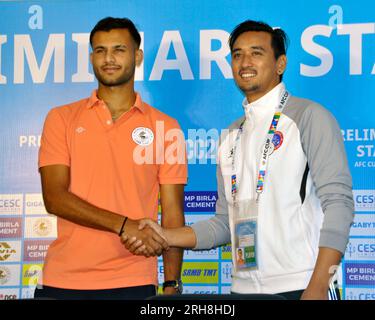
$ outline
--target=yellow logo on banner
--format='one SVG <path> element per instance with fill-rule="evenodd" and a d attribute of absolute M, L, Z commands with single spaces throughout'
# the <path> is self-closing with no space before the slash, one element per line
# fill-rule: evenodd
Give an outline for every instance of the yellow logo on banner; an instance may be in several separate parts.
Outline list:
<path fill-rule="evenodd" d="M 182 268 L 182 282 L 186 284 L 208 283 L 212 283 L 217 284 L 218 280 L 219 269 L 218 262 L 184 262 Z"/>
<path fill-rule="evenodd" d="M 25 264 L 27 265 L 23 265 L 22 280 L 22 285 L 25 286 L 36 286 L 38 283 L 38 279 L 41 273 L 43 266 L 43 264 Z"/>
<path fill-rule="evenodd" d="M 15 251 L 7 242 L 0 242 L 0 261 L 4 261 L 8 259 L 11 255 L 16 253 L 16 249 Z"/>
<path fill-rule="evenodd" d="M 232 249 L 231 244 L 226 244 L 221 247 L 221 259 L 224 260 L 232 260 L 232 255 L 231 253 Z"/>

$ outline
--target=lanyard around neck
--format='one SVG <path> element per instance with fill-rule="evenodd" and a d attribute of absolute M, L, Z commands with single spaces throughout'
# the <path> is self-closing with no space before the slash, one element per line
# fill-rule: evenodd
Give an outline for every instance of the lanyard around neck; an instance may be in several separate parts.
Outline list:
<path fill-rule="evenodd" d="M 256 200 L 258 201 L 260 195 L 264 189 L 264 184 L 267 170 L 269 155 L 270 144 L 271 144 L 282 112 L 290 96 L 288 91 L 284 90 L 282 94 L 269 128 L 262 150 L 261 159 L 258 172 L 257 179 L 257 183 L 256 190 L 257 196 Z M 237 191 L 237 177 L 235 165 L 235 160 L 238 143 L 243 132 L 243 128 L 246 118 L 240 125 L 237 134 L 232 151 L 231 150 L 232 164 L 231 190 L 233 201 L 234 202 L 236 201 Z"/>

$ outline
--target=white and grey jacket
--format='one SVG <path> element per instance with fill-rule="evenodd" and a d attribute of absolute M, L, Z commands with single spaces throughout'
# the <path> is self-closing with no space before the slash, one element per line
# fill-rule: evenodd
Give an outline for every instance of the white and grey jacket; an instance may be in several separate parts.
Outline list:
<path fill-rule="evenodd" d="M 349 231 L 353 218 L 352 180 L 348 167 L 342 136 L 336 120 L 325 108 L 311 101 L 291 96 L 282 112 L 277 129 L 277 139 L 273 141 L 274 149 L 270 156 L 264 189 L 259 201 L 258 234 L 258 270 L 232 272 L 232 291 L 238 293 L 277 293 L 305 289 L 311 277 L 315 264 L 319 247 L 332 248 L 344 253 L 348 241 Z M 218 154 L 217 178 L 218 198 L 216 205 L 216 215 L 209 220 L 198 222 L 192 226 L 197 238 L 196 250 L 212 248 L 234 241 L 233 202 L 231 192 L 232 163 L 230 155 L 239 126 L 246 117 L 236 156 L 238 189 L 237 200 L 244 200 L 254 198 L 262 146 L 278 103 L 285 86 L 281 83 L 263 97 L 250 104 L 244 101 L 245 116 L 234 122 L 229 128 L 228 132 L 222 136 Z"/>

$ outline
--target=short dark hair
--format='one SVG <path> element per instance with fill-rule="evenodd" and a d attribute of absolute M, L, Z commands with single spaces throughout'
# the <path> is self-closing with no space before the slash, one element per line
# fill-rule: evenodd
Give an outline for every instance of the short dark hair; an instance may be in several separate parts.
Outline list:
<path fill-rule="evenodd" d="M 273 49 L 274 53 L 275 59 L 278 59 L 280 55 L 285 55 L 288 45 L 289 41 L 286 33 L 282 29 L 278 28 L 274 29 L 269 25 L 265 23 L 260 21 L 246 20 L 235 27 L 235 28 L 231 33 L 229 38 L 229 42 L 230 50 L 232 51 L 235 42 L 240 35 L 245 32 L 251 31 L 262 32 L 268 32 L 271 36 L 271 45 Z"/>
<path fill-rule="evenodd" d="M 92 40 L 95 33 L 99 31 L 107 31 L 107 32 L 113 29 L 127 29 L 130 33 L 133 39 L 139 48 L 141 41 L 141 37 L 133 22 L 130 19 L 126 18 L 119 18 L 107 17 L 101 20 L 95 25 L 90 34 L 90 44 L 92 47 Z"/>

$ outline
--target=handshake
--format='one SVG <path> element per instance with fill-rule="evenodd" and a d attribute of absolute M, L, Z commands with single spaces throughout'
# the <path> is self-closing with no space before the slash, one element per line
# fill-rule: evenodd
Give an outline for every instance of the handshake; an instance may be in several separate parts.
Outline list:
<path fill-rule="evenodd" d="M 121 242 L 129 251 L 135 255 L 141 255 L 147 257 L 157 256 L 161 255 L 164 250 L 169 250 L 169 244 L 165 229 L 162 228 L 159 224 L 154 221 L 150 219 L 132 220 L 128 219 L 125 226 L 125 232 L 122 233 L 121 238 Z"/>

